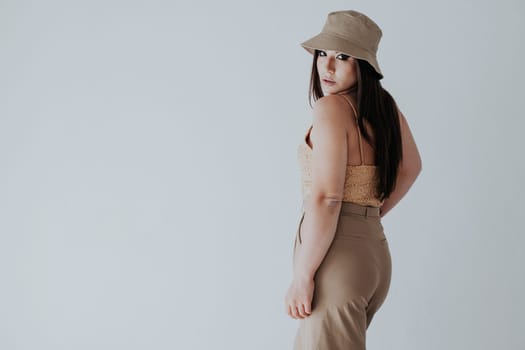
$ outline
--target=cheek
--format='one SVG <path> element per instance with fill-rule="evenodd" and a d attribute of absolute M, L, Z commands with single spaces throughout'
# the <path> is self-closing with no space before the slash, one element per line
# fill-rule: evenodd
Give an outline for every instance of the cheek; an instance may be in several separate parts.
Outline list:
<path fill-rule="evenodd" d="M 321 70 L 322 65 L 322 61 L 318 59 L 316 63 L 316 66 L 319 73 Z"/>
<path fill-rule="evenodd" d="M 355 67 L 353 63 L 354 62 L 349 62 L 351 63 L 346 64 L 344 68 L 345 68 L 346 73 L 349 75 L 355 75 Z"/>
<path fill-rule="evenodd" d="M 346 83 L 350 83 L 354 81 L 355 79 L 355 74 L 352 68 L 350 67 L 346 67 L 343 69 L 339 70 L 339 72 L 338 72 L 340 76 L 345 82 Z"/>

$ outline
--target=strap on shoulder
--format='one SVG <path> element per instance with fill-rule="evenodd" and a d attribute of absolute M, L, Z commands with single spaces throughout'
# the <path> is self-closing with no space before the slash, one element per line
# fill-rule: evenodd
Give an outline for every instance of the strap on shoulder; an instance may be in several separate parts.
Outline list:
<path fill-rule="evenodd" d="M 363 163 L 363 159 L 364 159 L 363 155 L 363 151 L 362 147 L 360 130 L 358 120 L 358 115 L 356 110 L 354 106 L 348 97 L 344 95 L 340 95 L 343 96 L 344 100 L 347 101 L 352 109 L 355 117 L 357 130 L 359 147 L 361 160 L 361 166 Z"/>

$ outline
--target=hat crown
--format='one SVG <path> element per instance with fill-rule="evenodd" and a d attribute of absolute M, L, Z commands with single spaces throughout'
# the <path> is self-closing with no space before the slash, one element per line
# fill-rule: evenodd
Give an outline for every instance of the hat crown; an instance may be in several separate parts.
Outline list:
<path fill-rule="evenodd" d="M 320 33 L 301 43 L 302 47 L 313 55 L 318 50 L 335 50 L 342 52 L 355 58 L 367 61 L 374 69 L 378 75 L 378 79 L 382 79 L 383 75 L 379 66 L 377 59 L 377 52 L 380 40 L 382 36 L 382 31 L 378 25 L 371 19 L 363 13 L 353 10 L 343 10 L 330 12 Z"/>
<path fill-rule="evenodd" d="M 339 11 L 330 12 L 323 27 L 322 32 L 329 33 L 335 35 L 352 42 L 364 49 L 373 53 L 377 53 L 379 42 L 382 36 L 382 32 L 379 26 L 374 21 L 364 14 L 354 10 L 345 10 Z"/>

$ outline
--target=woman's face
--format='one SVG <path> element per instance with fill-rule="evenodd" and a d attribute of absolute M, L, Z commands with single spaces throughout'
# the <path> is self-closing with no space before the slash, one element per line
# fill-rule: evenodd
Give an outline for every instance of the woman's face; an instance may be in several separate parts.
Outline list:
<path fill-rule="evenodd" d="M 329 50 L 318 50 L 319 54 L 317 58 L 317 68 L 322 90 L 324 95 L 328 95 L 340 93 L 344 93 L 352 88 L 357 81 L 357 77 L 355 67 L 356 63 L 356 59 L 340 52 Z"/>

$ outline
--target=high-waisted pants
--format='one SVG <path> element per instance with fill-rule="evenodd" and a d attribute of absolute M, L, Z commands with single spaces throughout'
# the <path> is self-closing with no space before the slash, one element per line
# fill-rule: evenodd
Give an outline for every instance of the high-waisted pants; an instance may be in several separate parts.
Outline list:
<path fill-rule="evenodd" d="M 391 258 L 388 243 L 384 233 L 379 214 L 379 208 L 352 203 L 343 201 L 334 238 L 314 277 L 315 287 L 313 296 L 311 314 L 305 318 L 300 319 L 294 342 L 294 350 L 366 350 L 366 331 L 376 313 L 386 298 L 389 289 L 391 277 Z M 305 215 L 304 210 L 297 228 L 293 250 L 293 258 L 295 262 L 296 251 L 302 247 L 301 226 Z"/>

